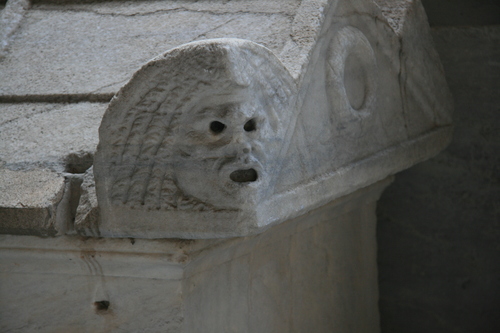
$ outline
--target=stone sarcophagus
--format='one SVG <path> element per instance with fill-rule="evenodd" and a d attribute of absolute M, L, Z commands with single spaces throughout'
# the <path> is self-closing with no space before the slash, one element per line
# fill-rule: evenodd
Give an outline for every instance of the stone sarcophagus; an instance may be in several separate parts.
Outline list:
<path fill-rule="evenodd" d="M 409 6 L 405 17 L 394 17 L 397 8 L 391 12 L 378 1 L 333 1 L 325 4 L 316 33 L 291 42 L 300 52 L 293 48 L 277 57 L 272 51 L 252 41 L 229 38 L 211 39 L 186 44 L 168 51 L 145 64 L 111 101 L 102 121 L 94 168 L 100 213 L 99 234 L 112 237 L 177 238 L 220 238 L 251 235 L 382 179 L 440 151 L 449 141 L 451 102 L 439 61 L 420 17 L 424 14 L 419 6 Z"/>
<path fill-rule="evenodd" d="M 10 0 L 0 14 L 0 43 L 0 94 L 0 102 L 6 111 L 0 114 L 0 274 L 0 331 L 52 332 L 379 332 L 376 245 L 376 202 L 394 174 L 438 153 L 451 140 L 451 100 L 438 57 L 433 47 L 423 8 L 418 0 L 136 1 L 34 3 L 29 9 L 25 0 Z M 26 56 L 43 51 L 46 57 Z"/>

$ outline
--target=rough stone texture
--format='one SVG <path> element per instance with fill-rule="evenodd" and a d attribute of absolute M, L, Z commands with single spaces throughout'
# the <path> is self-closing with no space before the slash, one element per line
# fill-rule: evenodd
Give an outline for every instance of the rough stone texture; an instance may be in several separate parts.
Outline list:
<path fill-rule="evenodd" d="M 22 104 L 2 104 L 0 116 L 0 194 L 0 233 L 50 235 L 52 236 L 73 230 L 73 222 L 79 201 L 81 177 L 77 175 L 83 173 L 93 164 L 93 157 L 97 144 L 97 131 L 106 105 L 93 103 L 63 104 Z"/>
<path fill-rule="evenodd" d="M 287 144 L 285 135 L 294 119 L 293 110 L 296 86 L 288 71 L 269 50 L 252 42 L 236 39 L 220 39 L 188 44 L 168 52 L 145 65 L 112 101 L 104 117 L 99 133 L 100 140 L 95 162 L 95 170 L 97 193 L 102 216 L 100 229 L 106 235 L 156 238 L 165 237 L 199 238 L 243 235 L 255 230 L 255 206 L 266 200 L 273 192 L 272 182 L 279 171 L 283 147 Z"/>
<path fill-rule="evenodd" d="M 90 103 L 64 104 L 22 104 L 1 104 L 2 111 L 0 118 L 0 160 L 4 167 L 12 170 L 29 169 L 37 168 L 42 166 L 59 172 L 82 173 L 92 165 L 92 157 L 95 151 L 98 140 L 97 132 L 106 104 Z"/>
<path fill-rule="evenodd" d="M 491 333 L 500 331 L 500 247 L 500 177 L 500 72 L 498 64 L 500 57 L 500 28 L 496 26 L 434 28 L 433 33 L 434 41 L 443 63 L 448 83 L 455 98 L 455 134 L 449 148 L 432 160 L 425 162 L 397 175 L 395 183 L 387 189 L 379 202 L 378 213 L 379 222 L 378 233 L 382 332 L 436 333 L 451 332 L 480 332 Z M 434 17 L 436 22 L 441 22 L 441 17 Z"/>
<path fill-rule="evenodd" d="M 107 102 L 140 65 L 159 53 L 192 40 L 225 37 L 247 38 L 268 47 L 281 60 L 299 88 L 297 107 L 291 110 L 287 134 L 278 138 L 285 146 L 277 157 L 292 168 L 276 167 L 271 171 L 282 173 L 269 188 L 279 191 L 267 201 L 265 195 L 256 213 L 259 234 L 227 240 L 180 241 L 61 237 L 46 239 L 27 236 L 1 236 L 0 331 L 9 331 L 163 331 L 237 331 L 273 332 L 280 331 L 349 331 L 378 332 L 375 250 L 375 200 L 385 183 L 360 189 L 441 151 L 450 138 L 449 104 L 442 75 L 429 39 L 419 1 L 405 1 L 400 11 L 397 1 L 383 1 L 383 10 L 370 0 L 334 1 L 179 1 L 70 3 L 63 0 L 56 4 L 36 4 L 13 33 L 4 59 L 0 63 L 0 102 L 23 102 L 15 105 L 2 104 L 1 154 L 5 183 L 9 184 L 23 173 L 42 172 L 36 167 L 49 168 L 60 186 L 57 193 L 51 188 L 39 212 L 49 212 L 39 218 L 50 226 L 29 226 L 29 232 L 42 236 L 77 232 L 90 236 L 103 236 L 97 228 L 96 199 L 90 166 L 95 145 L 95 132 L 104 104 L 77 103 L 83 101 Z M 126 214 L 130 234 L 111 228 L 106 236 L 193 237 L 193 233 L 176 234 L 160 219 L 137 220 Z M 200 224 L 202 231 L 216 237 L 236 235 L 212 233 L 219 220 L 211 219 L 212 225 Z M 265 61 L 277 61 L 269 54 L 259 67 L 268 74 L 276 74 Z M 36 102 L 75 102 L 71 105 L 26 104 Z M 155 224 L 163 234 L 154 229 L 144 236 L 144 230 Z M 338 198 L 335 202 L 312 212 L 304 213 Z M 229 230 L 239 221 L 226 218 Z M 180 222 L 197 223 L 192 215 Z M 33 188 L 22 191 L 31 198 Z M 17 225 L 30 225 L 29 217 Z M 144 92 L 152 88 L 143 80 Z M 24 207 L 15 208 L 22 218 Z M 162 127 L 161 120 L 152 125 Z"/>
<path fill-rule="evenodd" d="M 30 6 L 30 0 L 11 0 L 7 2 L 5 7 L 0 4 L 0 60 L 6 55 L 6 51 L 10 43 L 12 36 L 16 30 L 19 26 L 23 18 L 26 11 Z"/>
<path fill-rule="evenodd" d="M 84 4 L 37 5 L 27 12 L 24 22 L 15 34 L 7 55 L 0 65 L 0 74 L 4 79 L 0 84 L 0 98 L 10 100 L 63 98 L 67 100 L 76 99 L 109 99 L 130 77 L 142 64 L 164 51 L 190 41 L 220 37 L 236 37 L 251 40 L 264 45 L 279 55 L 286 48 L 284 60 L 295 76 L 299 75 L 313 44 L 319 25 L 320 17 L 311 22 L 309 17 L 321 14 L 326 1 L 306 0 L 301 2 L 290 0 L 286 1 L 260 1 L 250 3 L 246 1 L 206 1 L 194 2 L 190 1 L 112 2 Z M 307 29 L 300 29 L 305 24 L 310 24 Z"/>
<path fill-rule="evenodd" d="M 65 180 L 63 176 L 49 170 L 12 171 L 4 168 L 0 168 L 0 233 L 19 234 L 28 234 L 46 236 L 54 236 L 60 228 L 57 224 L 56 215 L 57 207 L 63 196 L 65 185 Z"/>
<path fill-rule="evenodd" d="M 257 129 L 253 134 L 252 153 L 237 154 L 240 165 L 217 177 L 208 164 L 179 154 L 169 158 L 170 139 L 184 140 L 183 153 L 190 156 L 213 148 L 199 139 L 171 135 L 159 139 L 168 126 L 163 126 L 162 108 L 150 124 L 146 121 L 154 103 L 169 105 L 155 79 L 147 78 L 145 66 L 133 79 L 137 96 L 125 102 L 123 96 L 132 96 L 130 92 L 119 94 L 113 103 L 101 131 L 102 151 L 108 134 L 131 126 L 133 131 L 111 145 L 123 145 L 124 154 L 115 161 L 117 151 L 107 150 L 95 172 L 100 180 L 109 176 L 101 170 L 112 170 L 113 175 L 106 182 L 116 182 L 122 191 L 110 193 L 132 209 L 110 208 L 106 191 L 96 191 L 105 215 L 101 231 L 97 229 L 97 208 L 91 199 L 91 175 L 86 176 L 85 189 L 79 189 L 84 178 L 66 175 L 66 192 L 58 212 L 61 226 L 74 233 L 73 220 L 84 227 L 80 232 L 118 237 L 228 237 L 252 234 L 373 183 L 435 154 L 447 144 L 450 134 L 450 104 L 446 84 L 426 26 L 426 18 L 419 1 L 304 1 L 249 3 L 245 1 L 217 2 L 116 2 L 39 4 L 24 13 L 25 18 L 13 36 L 7 57 L 0 62 L 4 101 L 59 101 L 106 100 L 125 82 L 138 65 L 160 50 L 193 40 L 215 37 L 244 37 L 267 46 L 277 57 L 269 52 L 255 60 L 253 73 L 243 60 L 219 66 L 234 66 L 241 77 L 263 74 L 261 79 L 252 81 L 247 90 L 264 105 L 241 107 L 234 92 L 222 99 L 244 109 L 259 108 L 267 111 L 244 122 L 256 121 Z M 95 132 L 105 104 L 93 103 L 55 104 L 22 104 L 3 104 L 0 138 L 5 143 L 0 150 L 0 159 L 5 168 L 12 170 L 43 168 L 80 175 L 92 165 L 96 137 Z M 145 113 L 135 112 L 123 123 L 115 119 L 128 107 L 127 102 L 144 107 Z M 274 122 L 281 128 L 273 133 L 262 132 L 261 125 Z M 217 143 L 226 158 L 235 157 L 227 149 L 235 145 Z M 176 169 L 176 176 L 164 178 L 170 169 Z M 227 190 L 235 183 L 240 186 L 236 192 Z M 274 116 L 268 107 L 280 109 Z M 82 208 L 76 212 L 81 193 Z M 114 209 L 117 215 L 113 218 L 107 213 Z M 257 98 L 266 88 L 272 91 Z M 279 94 L 279 103 L 271 102 Z M 167 84 L 174 78 L 164 77 Z"/>
<path fill-rule="evenodd" d="M 286 332 L 354 332 L 379 333 L 376 278 L 375 207 L 377 199 L 391 178 L 355 192 L 307 214 L 274 227 L 259 235 L 229 239 L 188 241 L 94 238 L 68 236 L 44 239 L 37 237 L 0 235 L 0 319 L 0 331 L 5 332 L 177 332 L 218 332 L 248 332 L 263 333 Z"/>
<path fill-rule="evenodd" d="M 391 27 L 397 34 L 401 34 L 401 31 L 405 24 L 405 19 L 407 18 L 408 12 L 412 6 L 416 2 L 411 0 L 374 0 L 375 4 L 379 7 Z"/>
<path fill-rule="evenodd" d="M 75 232 L 81 235 L 92 236 L 100 236 L 99 225 L 99 210 L 96 193 L 93 167 L 89 168 L 83 176 L 83 181 L 80 188 L 80 196 L 75 218 L 74 227 Z"/>
<path fill-rule="evenodd" d="M 189 43 L 169 51 L 146 64 L 116 96 L 104 116 L 95 168 L 97 196 L 101 210 L 101 235 L 116 237 L 166 237 L 199 238 L 245 236 L 262 231 L 270 225 L 284 221 L 379 180 L 433 155 L 446 146 L 450 136 L 451 97 L 447 89 L 439 59 L 433 47 L 423 8 L 418 1 L 409 2 L 403 11 L 393 11 L 390 17 L 402 16 L 397 29 L 389 24 L 386 17 L 372 1 L 329 2 L 319 34 L 310 35 L 314 46 L 300 75 L 291 75 L 272 53 L 257 44 L 237 39 L 218 39 Z M 314 17 L 313 6 L 302 19 Z"/>

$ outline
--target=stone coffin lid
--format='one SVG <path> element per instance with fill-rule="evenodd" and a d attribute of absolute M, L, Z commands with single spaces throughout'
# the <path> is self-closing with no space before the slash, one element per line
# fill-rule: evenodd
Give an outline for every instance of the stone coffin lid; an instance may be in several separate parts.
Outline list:
<path fill-rule="evenodd" d="M 190 43 L 174 49 L 146 64 L 114 98 L 104 116 L 100 129 L 100 139 L 94 166 L 97 194 L 101 215 L 99 229 L 102 236 L 160 238 L 167 237 L 190 238 L 211 238 L 244 236 L 258 232 L 373 183 L 434 155 L 446 146 L 451 135 L 450 124 L 451 102 L 438 58 L 432 46 L 423 10 L 417 2 L 406 2 L 405 26 L 391 20 L 379 21 L 375 13 L 380 9 L 371 1 L 331 2 L 306 65 L 295 79 L 271 51 L 253 42 L 239 39 L 216 39 Z"/>
<path fill-rule="evenodd" d="M 219 38 L 180 45 L 149 62 L 117 93 L 103 117 L 94 164 L 83 176 L 63 184 L 63 162 L 74 149 L 92 155 L 95 142 L 73 130 L 67 131 L 72 143 L 67 147 L 26 150 L 22 137 L 0 148 L 0 173 L 12 180 L 11 169 L 27 188 L 35 186 L 23 174 L 41 165 L 57 175 L 52 191 L 32 206 L 21 205 L 13 195 L 17 182 L 0 182 L 0 230 L 9 233 L 27 220 L 21 232 L 48 235 L 70 232 L 108 237 L 165 238 L 213 238 L 251 235 L 378 181 L 436 154 L 447 145 L 451 135 L 451 99 L 438 57 L 433 47 L 425 13 L 419 1 L 404 0 L 272 1 L 195 2 L 175 1 L 37 4 L 27 11 L 24 19 L 9 20 L 5 8 L 0 25 L 18 29 L 2 40 L 0 75 L 9 79 L 0 82 L 0 102 L 17 102 L 10 108 L 32 109 L 32 102 L 75 102 L 68 105 L 92 131 L 97 126 L 78 113 L 79 108 L 88 109 L 98 116 L 105 105 L 76 102 L 102 102 L 112 96 L 140 63 L 158 53 L 157 44 L 167 49 L 196 39 Z M 0 138 L 16 133 L 18 120 L 0 124 Z M 44 48 L 35 32 L 48 23 L 52 32 L 44 34 Z M 29 58 L 35 49 L 49 56 Z M 73 42 L 83 30 L 90 37 Z M 34 225 L 41 219 L 47 226 Z M 132 44 L 134 51 L 123 49 Z"/>

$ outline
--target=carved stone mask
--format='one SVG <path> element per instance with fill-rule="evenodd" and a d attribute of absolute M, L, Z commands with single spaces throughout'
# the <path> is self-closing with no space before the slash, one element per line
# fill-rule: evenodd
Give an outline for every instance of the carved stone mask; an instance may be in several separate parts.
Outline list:
<path fill-rule="evenodd" d="M 176 151 L 176 162 L 174 166 L 177 185 L 185 193 L 203 201 L 223 206 L 231 206 L 255 198 L 251 195 L 267 188 L 272 171 L 270 167 L 274 164 L 273 157 L 278 154 L 279 147 L 275 143 L 279 141 L 279 122 L 265 98 L 258 91 L 254 91 L 247 87 L 226 89 L 222 91 L 215 91 L 189 112 L 183 114 L 179 122 L 179 132 L 174 146 Z"/>
<path fill-rule="evenodd" d="M 167 209 L 202 210 L 239 209 L 247 203 L 255 204 L 272 193 L 271 179 L 276 176 L 279 169 L 282 144 L 291 117 L 286 117 L 292 110 L 296 87 L 289 73 L 270 51 L 252 42 L 232 39 L 223 39 L 187 44 L 153 60 L 136 74 L 111 103 L 104 117 L 100 130 L 100 142 L 96 159 L 96 179 L 106 179 L 99 193 L 108 197 L 111 205 L 124 205 L 137 209 Z"/>

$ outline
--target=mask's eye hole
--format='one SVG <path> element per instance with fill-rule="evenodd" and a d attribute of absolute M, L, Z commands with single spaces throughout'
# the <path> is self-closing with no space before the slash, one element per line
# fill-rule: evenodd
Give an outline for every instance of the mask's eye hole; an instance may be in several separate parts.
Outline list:
<path fill-rule="evenodd" d="M 256 123 L 255 119 L 250 119 L 252 120 L 247 121 L 244 126 L 244 130 L 248 132 L 257 130 L 256 129 Z"/>
<path fill-rule="evenodd" d="M 218 134 L 222 132 L 226 127 L 226 125 L 218 121 L 214 121 L 210 123 L 210 129 L 214 134 Z"/>

